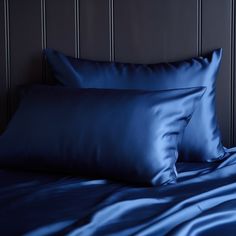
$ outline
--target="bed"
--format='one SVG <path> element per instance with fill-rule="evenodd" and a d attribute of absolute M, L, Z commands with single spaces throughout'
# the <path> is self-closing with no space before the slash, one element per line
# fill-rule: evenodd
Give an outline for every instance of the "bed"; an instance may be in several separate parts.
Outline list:
<path fill-rule="evenodd" d="M 236 195 L 235 100 L 235 1 L 197 0 L 164 1 L 124 0 L 62 0 L 58 1 L 32 0 L 17 1 L 13 0 L 0 1 L 0 126 L 1 130 L 0 143 L 0 235 L 79 235 L 83 236 L 124 235 L 192 235 L 236 235 Z"/>
<path fill-rule="evenodd" d="M 124 235 L 234 235 L 236 227 L 236 198 L 235 150 L 231 149 L 229 158 L 224 162 L 216 164 L 194 164 L 178 163 L 179 176 L 177 184 L 158 188 L 147 188 L 133 187 L 104 180 L 85 179 L 62 175 L 55 175 L 4 170 L 0 171 L 1 197 L 1 210 L 0 214 L 1 224 L 1 234 L 7 235 Z"/>

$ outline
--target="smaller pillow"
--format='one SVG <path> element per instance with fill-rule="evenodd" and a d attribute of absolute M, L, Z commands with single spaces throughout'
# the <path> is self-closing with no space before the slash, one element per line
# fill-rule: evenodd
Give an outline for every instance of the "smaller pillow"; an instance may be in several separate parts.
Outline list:
<path fill-rule="evenodd" d="M 92 177 L 105 178 L 137 184 L 146 184 L 157 185 L 166 184 L 174 181 L 176 177 L 175 163 L 177 158 L 177 145 L 179 135 L 183 130 L 191 116 L 197 103 L 204 92 L 205 88 L 194 88 L 154 92 L 123 90 L 108 90 L 86 89 L 66 88 L 45 86 L 38 86 L 27 91 L 17 111 L 4 134 L 0 138 L 0 167 L 10 168 L 10 167 L 33 170 L 58 171 Z"/>

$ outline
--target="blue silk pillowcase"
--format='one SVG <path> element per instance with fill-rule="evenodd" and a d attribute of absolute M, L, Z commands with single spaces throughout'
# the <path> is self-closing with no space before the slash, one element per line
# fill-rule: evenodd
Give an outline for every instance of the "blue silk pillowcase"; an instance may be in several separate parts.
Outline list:
<path fill-rule="evenodd" d="M 49 62 L 52 67 L 55 76 L 63 85 L 72 87 L 85 88 L 128 89 L 159 90 L 186 88 L 204 86 L 207 90 L 198 108 L 194 114 L 184 133 L 179 147 L 180 155 L 179 161 L 202 162 L 212 162 L 224 158 L 225 154 L 221 141 L 217 120 L 215 108 L 215 88 L 216 78 L 222 55 L 222 50 L 220 49 L 214 51 L 205 57 L 199 57 L 180 62 L 155 64 L 151 65 L 131 64 L 100 62 L 96 62 L 68 57 L 51 49 L 47 49 L 45 52 Z"/>
<path fill-rule="evenodd" d="M 177 143 L 178 137 L 186 125 L 206 88 L 183 89 L 158 92 L 143 91 L 88 89 L 83 89 L 43 86 L 30 88 L 26 93 L 17 111 L 10 122 L 6 131 L 0 138 L 0 168 L 16 168 L 34 170 L 53 171 L 77 174 L 83 176 L 105 178 L 137 184 L 158 185 L 174 182 L 176 177 L 175 163 L 177 158 Z"/>

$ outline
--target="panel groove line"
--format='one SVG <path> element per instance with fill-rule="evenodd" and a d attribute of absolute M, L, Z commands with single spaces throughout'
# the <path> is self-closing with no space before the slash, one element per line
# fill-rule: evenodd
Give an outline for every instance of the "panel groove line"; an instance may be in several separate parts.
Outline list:
<path fill-rule="evenodd" d="M 6 79 L 6 87 L 7 95 L 6 99 L 7 115 L 6 113 L 7 121 L 8 121 L 10 117 L 10 96 L 9 92 L 11 85 L 11 74 L 10 55 L 10 21 L 9 14 L 10 10 L 9 5 L 9 0 L 4 0 L 4 12 L 5 30 L 5 52 L 6 76 L 5 81 Z"/>
<path fill-rule="evenodd" d="M 75 10 L 74 8 L 75 16 L 75 25 L 74 23 L 75 27 L 75 54 L 76 58 L 79 58 L 80 56 L 80 9 L 79 11 L 80 7 L 80 0 L 75 0 L 75 6 L 74 4 Z"/>
<path fill-rule="evenodd" d="M 197 47 L 198 55 L 199 57 L 202 53 L 202 0 L 197 0 L 197 13 L 198 21 L 197 19 L 198 24 L 197 29 Z"/>
<path fill-rule="evenodd" d="M 235 85 L 235 0 L 231 0 L 231 95 L 230 93 L 231 99 L 231 117 L 230 126 L 231 124 L 230 132 L 231 130 L 230 137 L 230 144 L 232 147 L 235 142 L 235 138 L 234 136 L 235 134 L 235 129 L 234 131 L 235 125 L 235 120 L 234 122 L 235 113 L 234 115 L 235 110 L 234 105 L 235 93 L 234 89 Z"/>
<path fill-rule="evenodd" d="M 114 61 L 115 60 L 114 43 L 114 0 L 109 0 L 109 33 L 110 49 L 110 61 Z"/>
<path fill-rule="evenodd" d="M 47 46 L 47 39 L 46 22 L 46 0 L 41 0 L 41 25 L 42 41 L 42 50 L 44 50 Z M 46 81 L 47 79 L 47 64 L 45 55 L 42 54 L 42 81 Z"/>

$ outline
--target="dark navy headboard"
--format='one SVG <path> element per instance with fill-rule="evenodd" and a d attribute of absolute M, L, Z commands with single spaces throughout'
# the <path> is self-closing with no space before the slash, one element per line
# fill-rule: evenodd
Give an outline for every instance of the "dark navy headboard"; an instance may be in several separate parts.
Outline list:
<path fill-rule="evenodd" d="M 93 0 L 0 0 L 0 126 L 4 128 L 17 104 L 16 88 L 20 85 L 36 82 L 46 82 L 51 80 L 50 72 L 42 55 L 42 49 L 46 47 L 54 48 L 72 56 L 98 60 L 109 60 L 113 61 L 150 63 L 154 62 L 171 61 L 192 57 L 220 47 L 224 48 L 223 61 L 217 85 L 217 110 L 224 143 L 227 146 L 236 144 L 236 126 L 234 120 L 236 108 L 235 93 L 235 0 L 229 0 Z"/>

